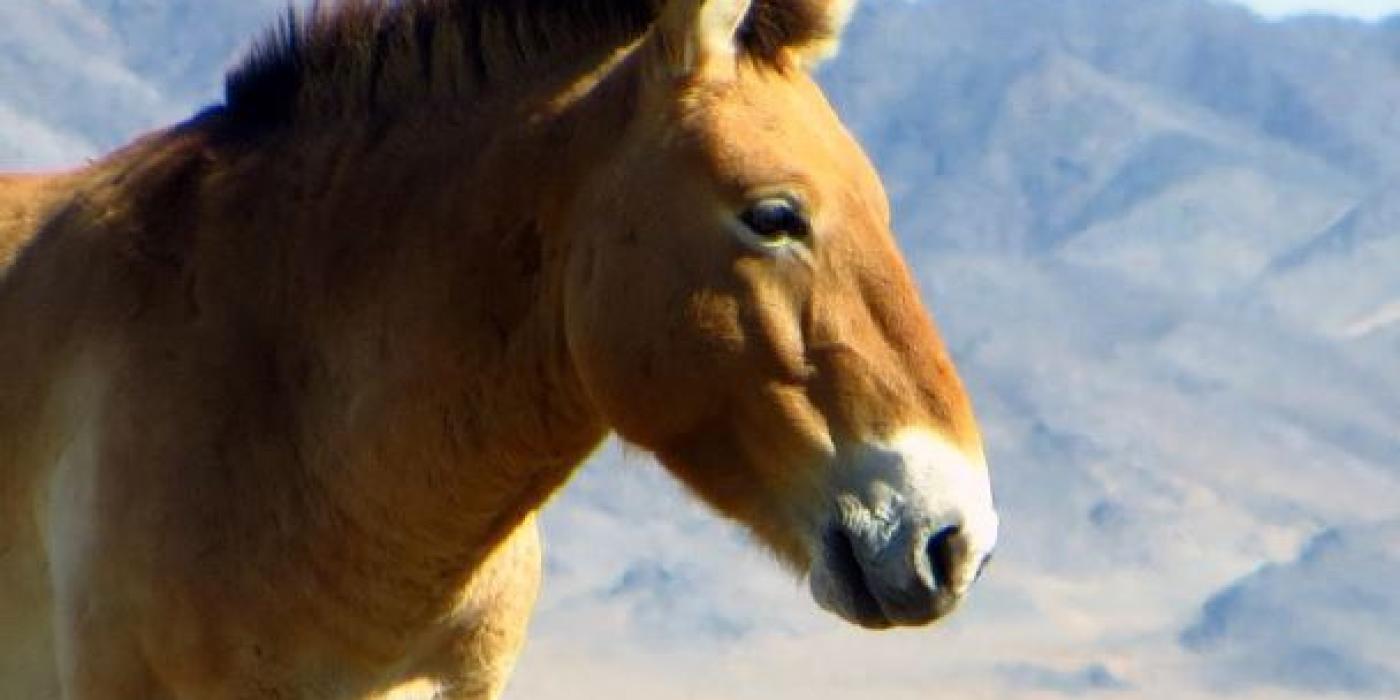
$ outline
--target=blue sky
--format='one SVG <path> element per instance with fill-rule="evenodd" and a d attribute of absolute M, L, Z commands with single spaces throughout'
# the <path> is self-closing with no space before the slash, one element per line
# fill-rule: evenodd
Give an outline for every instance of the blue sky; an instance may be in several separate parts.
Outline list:
<path fill-rule="evenodd" d="M 1241 0 L 1241 4 L 1249 6 L 1265 16 L 1275 17 L 1308 12 L 1325 12 L 1374 19 L 1400 12 L 1400 0 Z"/>

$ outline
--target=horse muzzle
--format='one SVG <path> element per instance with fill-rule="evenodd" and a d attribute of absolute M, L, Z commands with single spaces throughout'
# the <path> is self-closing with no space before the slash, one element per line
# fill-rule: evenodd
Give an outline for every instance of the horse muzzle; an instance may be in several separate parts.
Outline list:
<path fill-rule="evenodd" d="M 841 471 L 842 479 L 834 499 L 835 513 L 823 530 L 813 556 L 810 584 L 815 599 L 823 607 L 859 625 L 872 629 L 929 624 L 954 610 L 986 568 L 997 539 L 998 518 L 993 507 L 986 469 L 936 438 L 921 434 L 909 439 L 896 440 L 890 446 L 862 447 Z"/>

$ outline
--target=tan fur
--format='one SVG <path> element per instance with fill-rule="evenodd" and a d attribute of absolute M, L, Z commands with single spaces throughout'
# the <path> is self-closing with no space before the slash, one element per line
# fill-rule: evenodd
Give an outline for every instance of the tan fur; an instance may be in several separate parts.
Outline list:
<path fill-rule="evenodd" d="M 144 139 L 73 175 L 0 177 L 0 698 L 222 698 L 496 697 L 519 650 L 538 584 L 539 552 L 533 514 L 612 429 L 650 451 L 722 512 L 744 522 L 798 571 L 807 565 L 808 514 L 822 507 L 823 449 L 912 422 L 931 426 L 968 450 L 981 449 L 967 400 L 894 246 L 877 177 L 806 74 L 752 54 L 722 83 L 662 79 L 661 37 L 604 33 L 538 61 L 528 82 L 468 99 L 398 102 L 391 120 L 363 113 L 269 125 L 219 111 Z M 747 250 L 720 225 L 759 187 L 797 187 L 815 211 L 816 239 L 805 256 L 774 260 Z"/>

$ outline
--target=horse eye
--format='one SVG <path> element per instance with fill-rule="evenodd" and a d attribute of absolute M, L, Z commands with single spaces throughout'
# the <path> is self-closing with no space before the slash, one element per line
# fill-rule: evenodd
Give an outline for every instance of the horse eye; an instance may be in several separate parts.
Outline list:
<path fill-rule="evenodd" d="M 796 203 L 786 198 L 775 197 L 757 201 L 739 216 L 740 221 L 766 244 L 779 245 L 793 240 L 807 237 L 810 232 L 810 225 Z"/>

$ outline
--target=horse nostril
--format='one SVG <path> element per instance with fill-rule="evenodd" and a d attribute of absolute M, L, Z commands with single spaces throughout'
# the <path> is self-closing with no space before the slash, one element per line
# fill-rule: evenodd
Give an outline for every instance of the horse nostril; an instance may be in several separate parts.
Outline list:
<path fill-rule="evenodd" d="M 943 529 L 932 536 L 929 541 L 926 549 L 935 583 L 940 588 L 947 588 L 951 586 L 951 578 L 957 564 L 956 560 L 963 549 L 955 540 L 956 536 L 960 534 L 960 529 L 954 525 Z"/>

